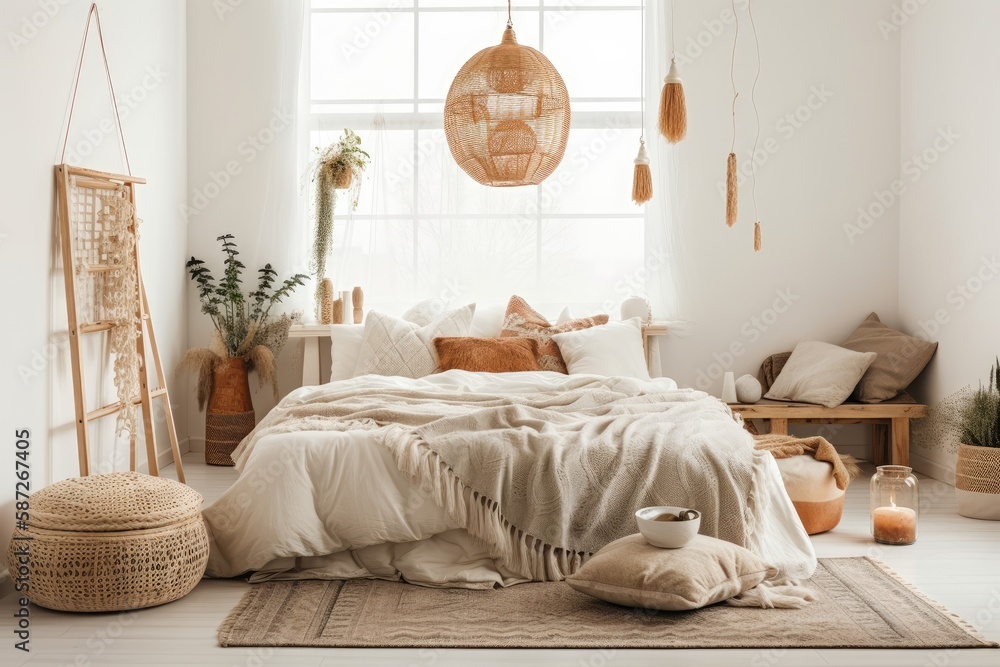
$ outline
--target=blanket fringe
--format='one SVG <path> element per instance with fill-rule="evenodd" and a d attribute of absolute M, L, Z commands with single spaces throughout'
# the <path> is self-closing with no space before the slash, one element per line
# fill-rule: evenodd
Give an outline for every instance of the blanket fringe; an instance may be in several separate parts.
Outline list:
<path fill-rule="evenodd" d="M 409 437 L 395 438 L 380 433 L 376 437 L 393 457 L 401 472 L 416 482 L 421 493 L 428 496 L 457 523 L 466 527 L 467 531 L 488 548 L 492 557 L 497 559 L 507 568 L 519 576 L 537 581 L 559 581 L 578 570 L 591 554 L 566 550 L 549 544 L 519 529 L 504 518 L 497 502 L 465 486 L 451 468 L 422 440 L 406 429 L 400 429 Z"/>
<path fill-rule="evenodd" d="M 727 605 L 737 607 L 756 607 L 768 609 L 800 609 L 817 599 L 815 592 L 797 582 L 785 579 L 766 581 L 734 598 L 726 601 Z"/>

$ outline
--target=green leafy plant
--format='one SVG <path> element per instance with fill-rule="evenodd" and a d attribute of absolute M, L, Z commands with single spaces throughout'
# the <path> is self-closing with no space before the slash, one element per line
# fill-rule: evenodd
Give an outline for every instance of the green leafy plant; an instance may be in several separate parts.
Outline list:
<path fill-rule="evenodd" d="M 198 395 L 200 408 L 204 406 L 212 390 L 212 372 L 216 365 L 231 357 L 243 357 L 248 371 L 257 371 L 261 385 L 270 382 L 277 396 L 277 375 L 274 361 L 287 339 L 289 328 L 301 318 L 299 314 L 272 316 L 272 308 L 290 295 L 296 288 L 304 285 L 309 276 L 296 274 L 277 284 L 277 273 L 269 263 L 258 270 L 257 288 L 245 295 L 243 291 L 242 277 L 245 266 L 239 258 L 238 249 L 233 234 L 218 236 L 225 257 L 222 278 L 216 279 L 204 261 L 193 257 L 185 264 L 192 280 L 196 283 L 202 311 L 210 317 L 215 328 L 210 346 L 206 348 L 195 348 L 188 351 L 181 362 L 182 369 L 196 371 L 199 377 Z"/>
<path fill-rule="evenodd" d="M 961 413 L 960 424 L 962 439 L 966 444 L 983 447 L 1000 447 L 1000 357 L 990 371 L 989 384 L 985 387 L 981 387 L 975 391 Z"/>
<path fill-rule="evenodd" d="M 344 134 L 338 141 L 321 151 L 312 168 L 315 191 L 314 213 L 316 227 L 313 247 L 312 268 L 317 281 L 317 298 L 322 281 L 326 276 L 326 263 L 333 241 L 333 219 L 336 202 L 336 191 L 350 181 L 347 187 L 351 198 L 352 210 L 357 207 L 362 175 L 370 160 L 370 155 L 361 148 L 361 138 L 350 129 L 345 129 Z"/>

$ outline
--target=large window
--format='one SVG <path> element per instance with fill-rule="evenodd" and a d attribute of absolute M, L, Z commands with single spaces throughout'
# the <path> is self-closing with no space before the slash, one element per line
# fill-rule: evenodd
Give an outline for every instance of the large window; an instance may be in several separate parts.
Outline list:
<path fill-rule="evenodd" d="M 371 303 L 388 309 L 429 297 L 500 302 L 516 292 L 551 314 L 567 303 L 581 310 L 607 307 L 636 289 L 629 281 L 644 261 L 644 213 L 630 201 L 632 168 L 640 131 L 640 4 L 635 0 L 517 0 L 512 18 L 519 43 L 541 49 L 561 72 L 571 96 L 573 119 L 567 152 L 558 170 L 538 187 L 491 188 L 478 185 L 453 162 L 444 136 L 442 112 L 449 85 L 462 64 L 478 50 L 499 43 L 507 18 L 506 3 L 464 0 L 313 0 L 309 40 L 309 142 L 314 149 L 336 141 L 345 127 L 357 131 L 373 159 L 349 224 L 346 196 L 338 201 L 334 252 L 329 271 L 337 289 L 362 284 Z"/>

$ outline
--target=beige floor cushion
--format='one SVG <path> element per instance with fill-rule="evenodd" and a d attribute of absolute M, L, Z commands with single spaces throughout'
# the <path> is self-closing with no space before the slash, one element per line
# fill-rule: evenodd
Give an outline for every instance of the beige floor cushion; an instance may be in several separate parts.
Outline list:
<path fill-rule="evenodd" d="M 807 532 L 812 535 L 828 531 L 839 525 L 844 505 L 845 491 L 838 488 L 833 473 L 833 466 L 825 461 L 819 461 L 810 454 L 786 458 L 776 459 L 787 492 Z"/>

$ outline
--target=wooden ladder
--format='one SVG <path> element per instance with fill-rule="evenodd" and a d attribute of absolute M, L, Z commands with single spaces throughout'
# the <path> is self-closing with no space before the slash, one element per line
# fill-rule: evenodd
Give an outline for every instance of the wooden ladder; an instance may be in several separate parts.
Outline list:
<path fill-rule="evenodd" d="M 62 164 L 55 167 L 58 206 L 57 211 L 62 249 L 74 394 L 80 476 L 90 475 L 89 423 L 116 414 L 122 409 L 121 403 L 116 402 L 88 411 L 86 406 L 81 347 L 81 337 L 86 334 L 110 331 L 119 324 L 112 321 L 80 322 L 77 298 L 78 294 L 77 271 L 74 249 L 76 242 L 74 222 L 71 216 L 71 198 L 74 187 L 90 189 L 116 191 L 123 187 L 128 194 L 128 201 L 135 206 L 135 185 L 147 183 L 144 178 L 101 172 Z M 134 258 L 138 283 L 138 319 L 140 323 L 137 345 L 140 394 L 132 399 L 132 404 L 140 406 L 149 474 L 159 476 L 153 417 L 152 400 L 162 398 L 168 435 L 179 482 L 184 483 L 185 479 L 165 376 L 157 346 L 139 261 L 139 251 L 136 243 Z M 146 349 L 147 336 L 153 363 L 160 385 L 150 389 Z M 130 435 L 130 470 L 136 470 L 136 433 Z M 116 268 L 106 265 L 90 265 L 84 270 L 92 274 Z M 136 233 L 134 217 L 131 230 Z"/>

